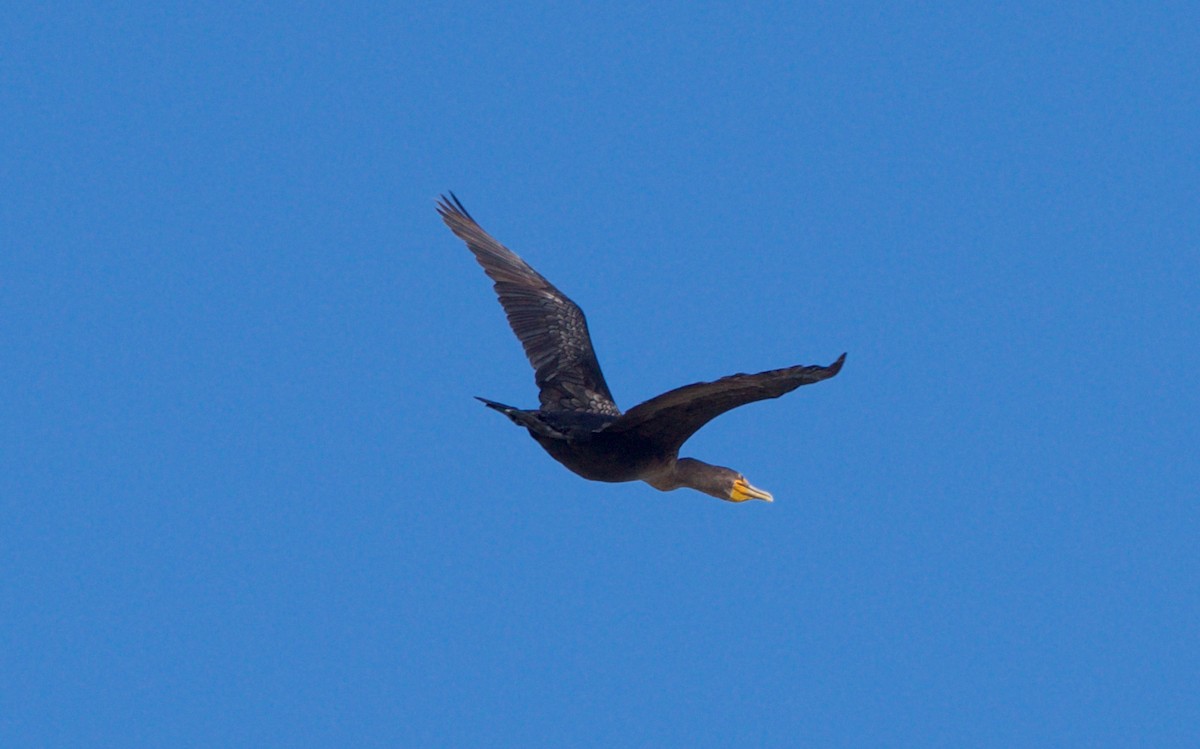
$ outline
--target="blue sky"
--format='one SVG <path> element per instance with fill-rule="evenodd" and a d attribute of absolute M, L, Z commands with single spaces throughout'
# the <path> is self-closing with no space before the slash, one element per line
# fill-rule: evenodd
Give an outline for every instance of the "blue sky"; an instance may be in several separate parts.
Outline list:
<path fill-rule="evenodd" d="M 1200 15 L 1191 3 L 687 5 L 275 4 L 181 7 L 128 3 L 13 7 L 0 22 L 0 439 L 0 743 L 6 747 L 327 746 L 1195 747 L 1200 740 L 1200 555 L 1197 551 L 1200 424 Z M 532 374 L 479 267 L 436 217 L 434 198 L 452 188 L 479 221 L 584 307 L 608 382 L 624 409 L 669 388 L 726 374 L 849 357 L 838 378 L 722 416 L 689 442 L 683 453 L 739 469 L 777 501 L 734 506 L 691 492 L 583 482 L 552 461 L 526 435 L 470 396 L 535 405 Z"/>

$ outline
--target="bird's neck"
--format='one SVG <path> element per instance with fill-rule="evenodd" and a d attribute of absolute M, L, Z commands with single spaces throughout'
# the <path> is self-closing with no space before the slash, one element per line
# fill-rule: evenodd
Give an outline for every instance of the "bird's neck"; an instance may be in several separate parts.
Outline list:
<path fill-rule="evenodd" d="M 671 461 L 654 474 L 645 477 L 644 480 L 653 487 L 661 491 L 669 491 L 680 488 L 697 488 L 697 484 L 701 476 L 707 468 L 713 468 L 709 464 L 690 458 L 680 458 Z"/>

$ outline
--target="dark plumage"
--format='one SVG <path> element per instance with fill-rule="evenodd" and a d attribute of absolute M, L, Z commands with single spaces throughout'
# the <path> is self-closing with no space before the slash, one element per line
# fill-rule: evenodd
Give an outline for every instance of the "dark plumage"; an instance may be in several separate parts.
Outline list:
<path fill-rule="evenodd" d="M 613 400 L 593 350 L 584 314 L 577 305 L 515 254 L 482 230 L 452 193 L 438 202 L 438 211 L 449 228 L 464 241 L 489 276 L 510 323 L 534 368 L 540 403 L 538 410 L 522 410 L 479 397 L 485 405 L 502 413 L 526 430 L 559 462 L 585 479 L 612 482 L 643 480 L 663 492 L 685 486 L 729 501 L 772 500 L 771 494 L 751 486 L 739 472 L 678 456 L 681 445 L 715 416 L 747 403 L 780 396 L 802 386 L 835 376 L 842 367 L 845 353 L 829 366 L 796 366 L 753 374 L 738 374 L 671 390 L 622 413 Z"/>

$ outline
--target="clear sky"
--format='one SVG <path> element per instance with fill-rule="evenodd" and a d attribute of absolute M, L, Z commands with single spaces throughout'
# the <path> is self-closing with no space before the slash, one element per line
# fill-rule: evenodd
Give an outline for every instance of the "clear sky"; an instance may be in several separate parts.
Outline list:
<path fill-rule="evenodd" d="M 2 747 L 1200 747 L 1200 387 L 1200 13 L 1194 3 L 895 3 L 329 4 L 164 5 L 160 3 L 16 4 L 0 20 L 0 739 Z M 471 397 L 536 405 L 532 374 L 479 267 L 435 215 L 434 199 L 453 189 L 478 220 L 584 307 L 610 387 L 624 409 L 669 388 L 722 375 L 849 358 L 839 377 L 720 417 L 686 445 L 683 453 L 738 469 L 777 500 L 735 505 L 692 492 L 584 482 L 555 463 L 524 433 Z"/>

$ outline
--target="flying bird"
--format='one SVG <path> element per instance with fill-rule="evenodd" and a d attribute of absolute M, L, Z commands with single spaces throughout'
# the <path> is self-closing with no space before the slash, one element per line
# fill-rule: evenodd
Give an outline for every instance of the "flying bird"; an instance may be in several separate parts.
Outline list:
<path fill-rule="evenodd" d="M 755 401 L 779 397 L 800 387 L 835 376 L 844 364 L 845 353 L 829 366 L 795 366 L 752 374 L 736 374 L 713 381 L 690 384 L 659 395 L 623 413 L 614 402 L 594 352 L 584 314 L 574 302 L 509 249 L 492 237 L 474 220 L 452 192 L 438 201 L 437 210 L 450 230 L 466 244 L 491 280 L 510 324 L 535 371 L 541 407 L 527 411 L 483 398 L 477 399 L 525 429 L 554 459 L 585 479 L 608 482 L 643 481 L 662 492 L 687 487 L 727 501 L 773 500 L 771 493 L 752 486 L 740 472 L 677 455 L 682 445 L 701 427 L 724 412 Z"/>

